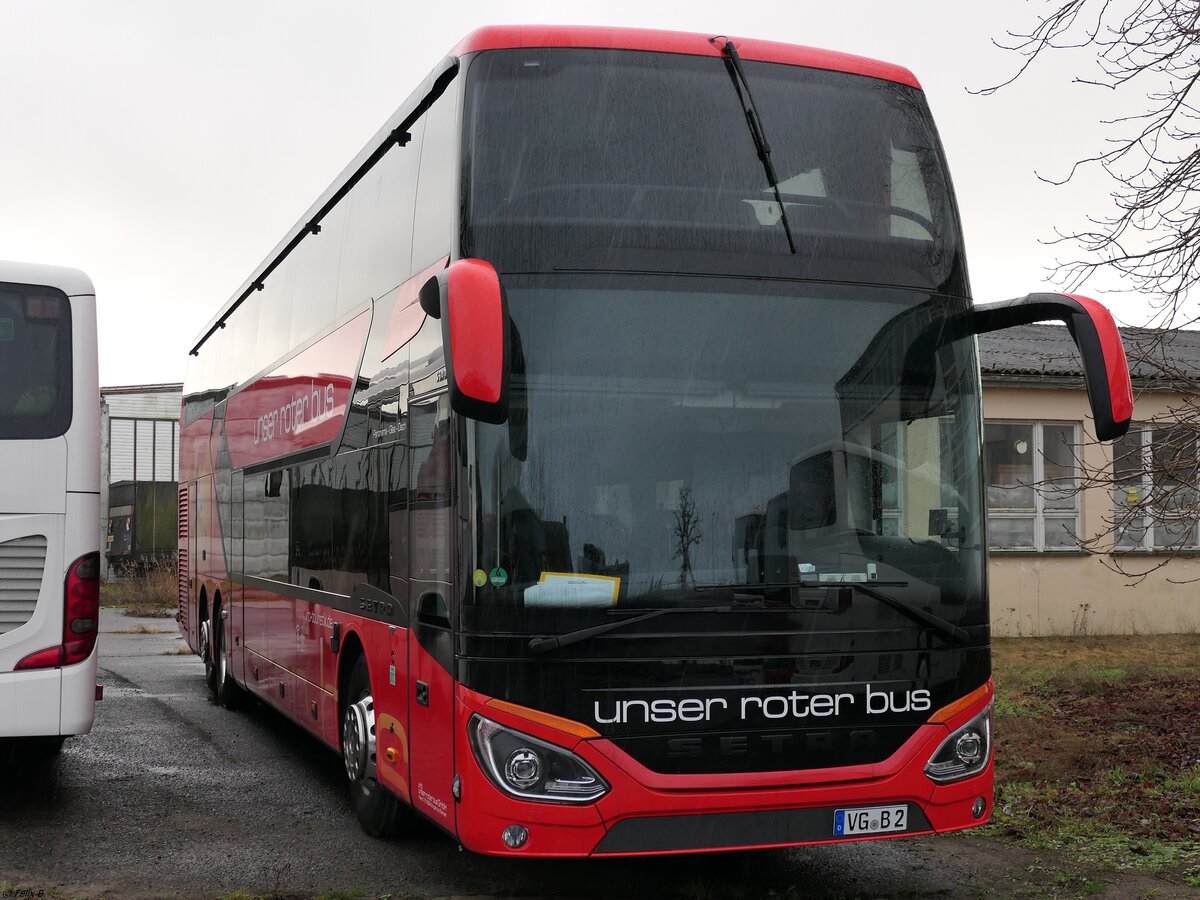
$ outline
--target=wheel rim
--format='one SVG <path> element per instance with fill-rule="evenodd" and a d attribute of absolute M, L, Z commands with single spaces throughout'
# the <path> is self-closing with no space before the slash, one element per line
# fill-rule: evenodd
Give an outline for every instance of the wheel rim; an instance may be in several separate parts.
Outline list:
<path fill-rule="evenodd" d="M 206 619 L 201 625 L 200 632 L 201 654 L 202 659 L 206 664 L 211 660 L 210 631 L 209 623 Z"/>
<path fill-rule="evenodd" d="M 352 782 L 369 782 L 374 780 L 376 775 L 375 756 L 375 720 L 373 708 L 373 699 L 369 694 L 347 707 L 343 718 L 342 741 L 343 756 L 347 774 Z"/>

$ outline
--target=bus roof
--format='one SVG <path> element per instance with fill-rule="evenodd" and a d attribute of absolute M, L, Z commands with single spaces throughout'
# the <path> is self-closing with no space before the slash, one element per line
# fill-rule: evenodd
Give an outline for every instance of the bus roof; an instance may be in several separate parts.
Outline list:
<path fill-rule="evenodd" d="M 611 48 L 665 52 L 723 58 L 719 47 L 710 40 L 714 36 L 695 33 L 585 26 L 505 26 L 483 27 L 469 34 L 442 60 L 325 191 L 198 334 L 190 351 L 192 356 L 242 302 L 264 282 L 265 278 L 323 217 L 400 130 L 404 130 L 441 91 L 457 71 L 459 57 L 488 49 L 535 47 Z M 741 56 L 749 60 L 775 62 L 862 75 L 920 88 L 915 76 L 904 67 L 848 54 L 776 42 L 726 37 L 733 40 Z"/>
<path fill-rule="evenodd" d="M 0 260 L 0 281 L 6 282 L 57 287 L 69 296 L 77 296 L 94 295 L 95 292 L 91 281 L 85 273 L 77 269 L 65 267 Z"/>
<path fill-rule="evenodd" d="M 904 67 L 855 55 L 791 44 L 721 35 L 722 40 L 714 44 L 713 35 L 658 30 L 586 26 L 504 25 L 483 27 L 466 36 L 450 53 L 454 56 L 491 49 L 560 47 L 637 50 L 707 56 L 722 58 L 720 48 L 726 40 L 733 40 L 742 59 L 780 63 L 862 75 L 921 88 L 913 73 Z"/>

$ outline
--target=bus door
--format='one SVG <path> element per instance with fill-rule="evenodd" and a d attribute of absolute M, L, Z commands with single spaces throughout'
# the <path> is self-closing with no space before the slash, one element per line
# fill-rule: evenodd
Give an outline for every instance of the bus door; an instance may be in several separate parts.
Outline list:
<path fill-rule="evenodd" d="M 453 647 L 450 605 L 452 599 L 450 537 L 454 511 L 451 501 L 451 463 L 448 401 L 444 395 L 437 400 L 409 406 L 408 440 L 410 449 L 409 530 L 411 551 L 409 664 L 410 700 L 410 785 L 413 807 L 452 833 L 456 831 L 453 785 L 455 756 L 453 744 L 454 712 Z"/>
<path fill-rule="evenodd" d="M 376 697 L 377 735 L 396 735 L 400 736 L 405 756 L 396 778 L 387 766 L 380 764 L 378 768 L 379 778 L 397 793 L 414 803 L 409 780 L 412 771 L 409 761 L 411 757 L 410 722 L 409 710 L 413 703 L 413 691 L 409 677 L 409 639 L 411 631 L 409 564 L 410 560 L 408 483 L 409 479 L 407 446 L 402 440 L 387 448 L 388 493 L 387 508 L 389 593 L 403 608 L 397 624 L 388 628 L 386 669 L 372 671 L 372 688 Z"/>

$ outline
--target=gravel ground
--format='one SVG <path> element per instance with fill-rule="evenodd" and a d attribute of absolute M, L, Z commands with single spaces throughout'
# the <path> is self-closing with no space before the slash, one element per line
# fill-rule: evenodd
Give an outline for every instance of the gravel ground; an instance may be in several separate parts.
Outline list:
<path fill-rule="evenodd" d="M 339 758 L 275 713 L 261 707 L 230 713 L 208 702 L 197 657 L 168 654 L 180 644 L 173 620 L 129 618 L 109 609 L 103 611 L 100 674 L 106 692 L 92 734 L 69 740 L 57 762 L 38 767 L 0 752 L 0 894 L 16 885 L 86 897 L 164 896 L 217 897 L 230 892 L 305 896 L 338 890 L 359 896 L 652 897 L 707 898 L 802 897 L 971 897 L 1031 893 L 1054 896 L 1067 891 L 1061 867 L 997 842 L 971 837 L 932 838 L 786 850 L 633 860 L 519 861 L 490 859 L 461 851 L 451 839 L 432 829 L 416 838 L 386 843 L 360 832 L 346 796 Z M 1151 878 L 1100 880 L 1088 893 L 1110 896 L 1192 896 Z M 139 625 L 154 633 L 118 634 Z"/>

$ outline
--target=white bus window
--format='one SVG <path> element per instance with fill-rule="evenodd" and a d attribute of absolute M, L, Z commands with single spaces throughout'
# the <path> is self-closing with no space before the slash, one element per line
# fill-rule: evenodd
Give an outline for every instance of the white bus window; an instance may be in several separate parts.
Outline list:
<path fill-rule="evenodd" d="M 50 289 L 9 286 L 0 290 L 0 439 L 33 439 L 53 437 L 64 433 L 71 422 L 71 371 L 70 358 L 71 336 L 70 306 L 65 295 Z"/>

